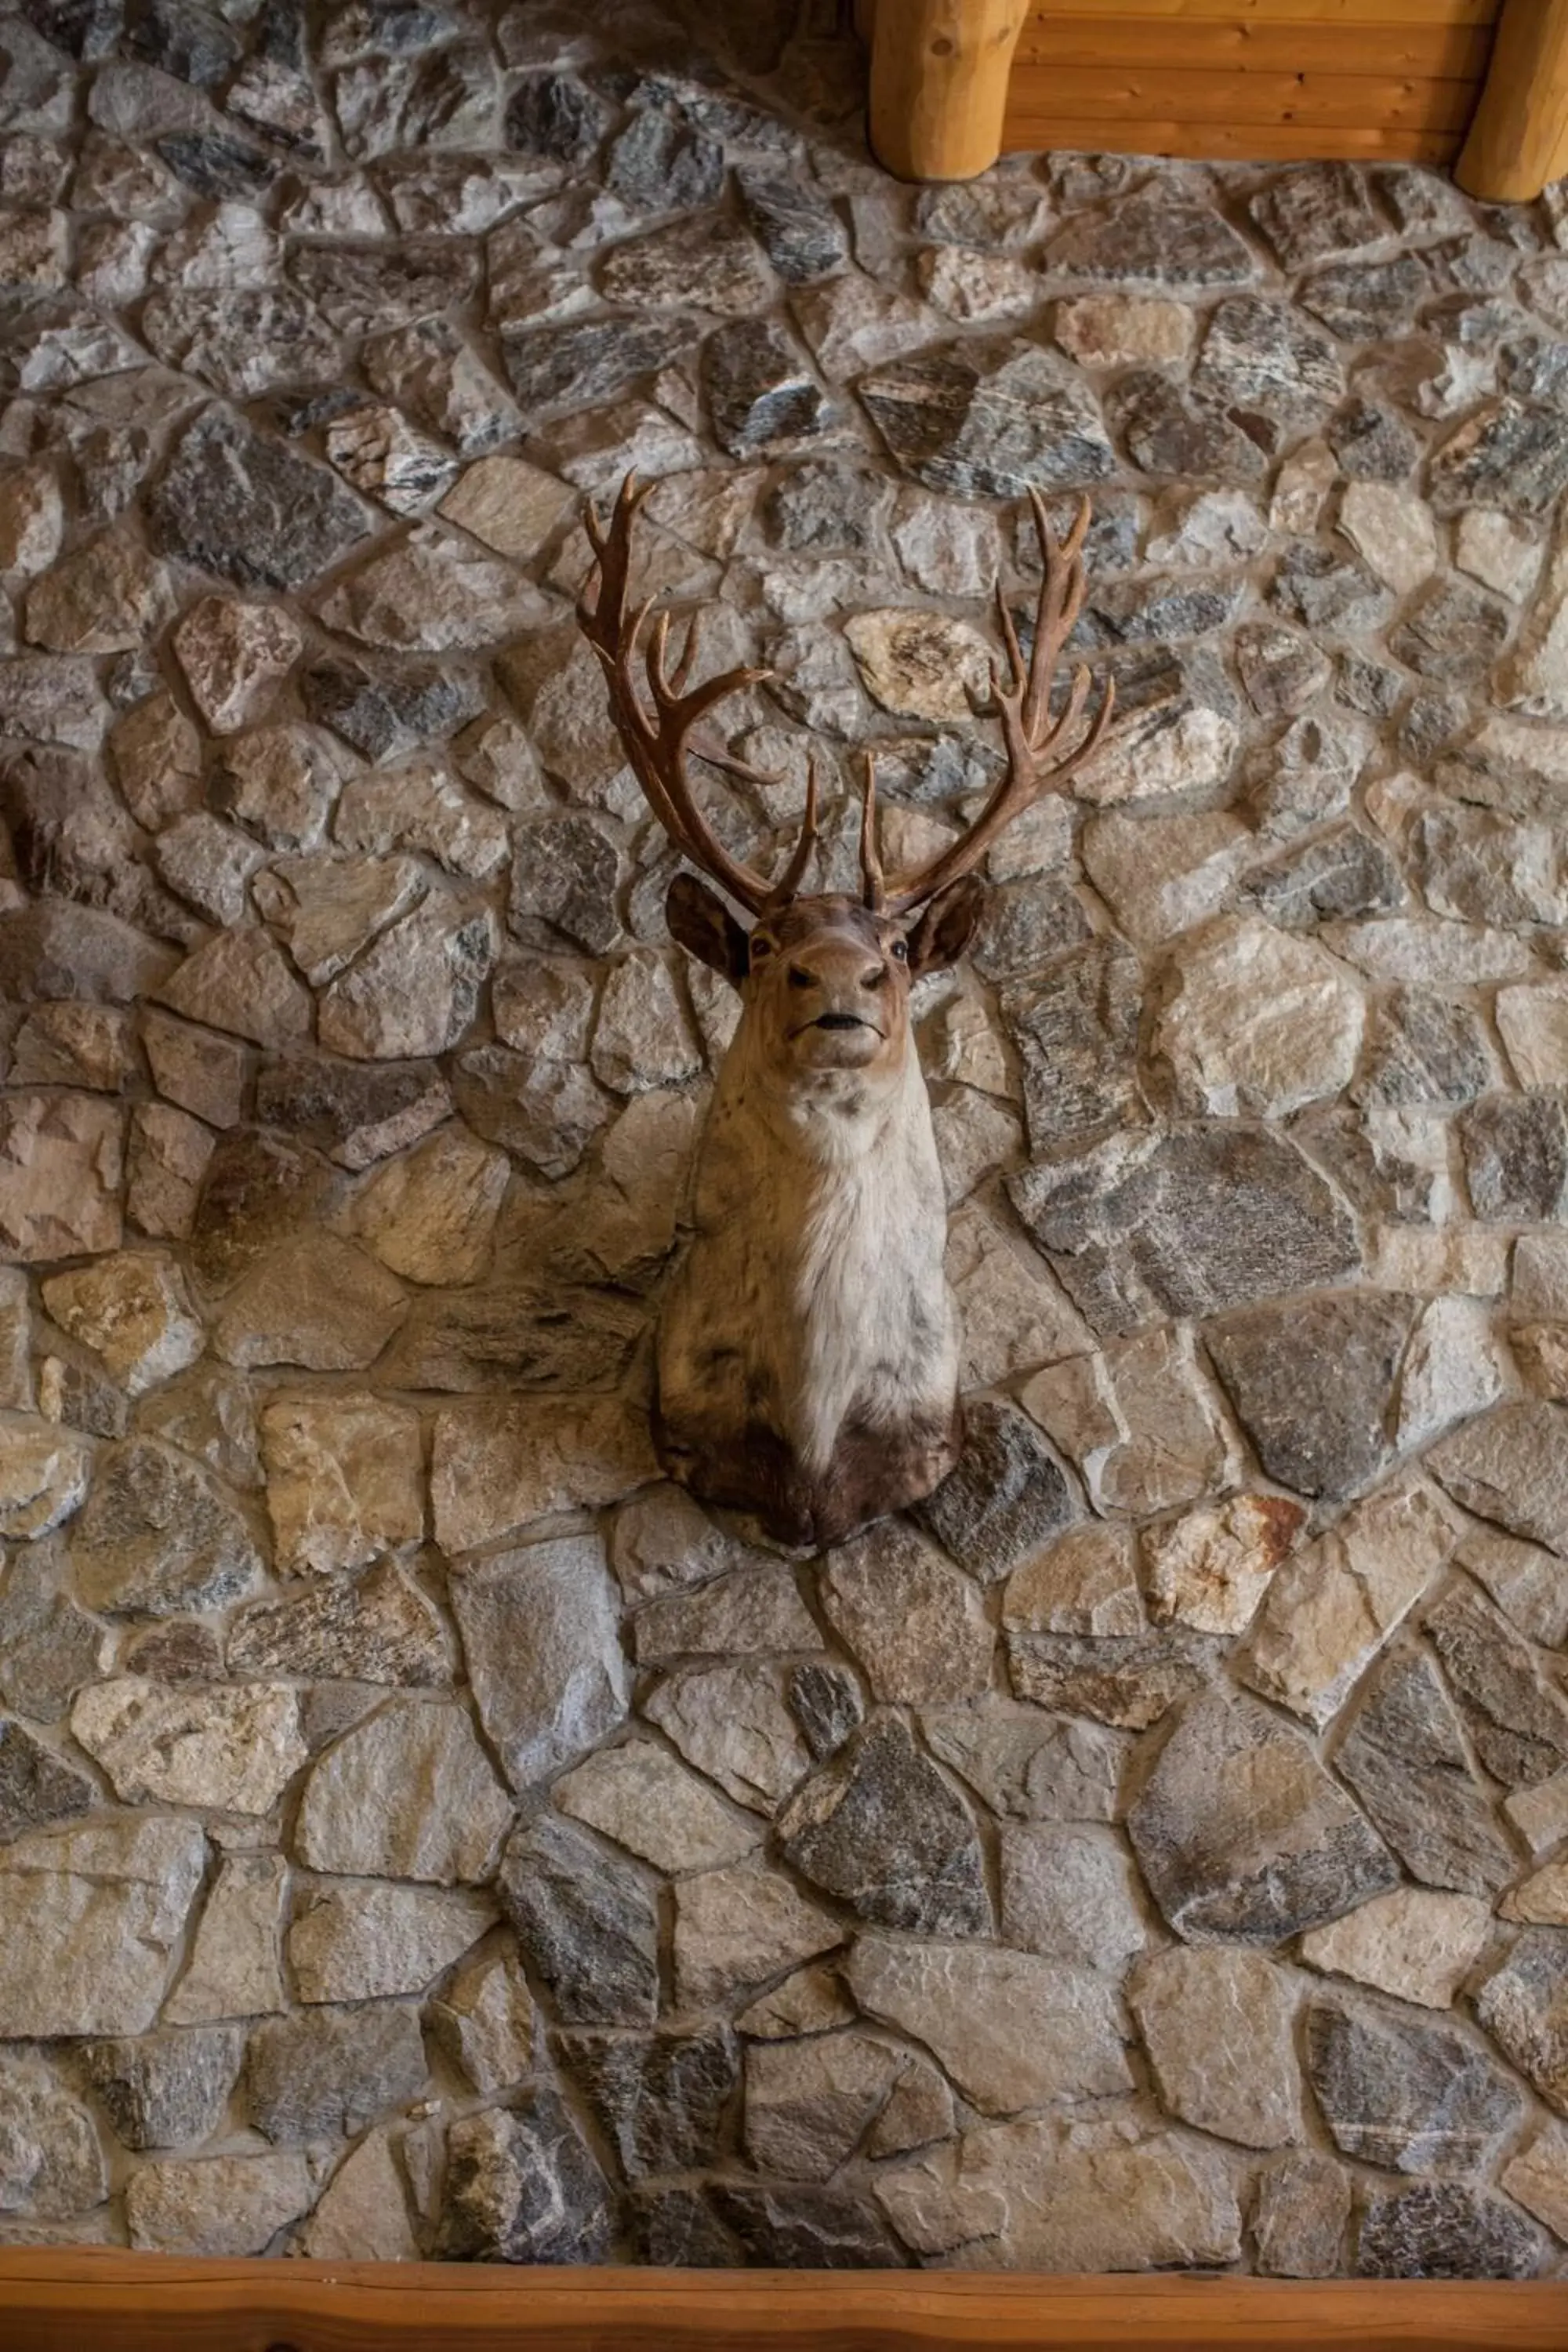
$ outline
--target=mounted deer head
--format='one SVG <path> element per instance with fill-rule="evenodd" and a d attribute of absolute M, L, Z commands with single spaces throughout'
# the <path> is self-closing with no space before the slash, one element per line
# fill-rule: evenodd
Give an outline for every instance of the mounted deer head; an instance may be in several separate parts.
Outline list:
<path fill-rule="evenodd" d="M 742 1015 L 721 1072 L 698 1162 L 692 1242 L 669 1286 L 659 1329 L 655 1437 L 666 1469 L 704 1500 L 750 1512 L 784 1543 L 826 1546 L 929 1493 L 954 1465 L 961 1441 L 955 1315 L 944 1279 L 945 1206 L 924 1081 L 910 1030 L 911 982 L 962 957 L 984 912 L 984 888 L 973 871 L 1005 826 L 1047 790 L 1060 790 L 1101 739 L 1113 709 L 1110 686 L 1086 725 L 1090 677 L 1079 668 L 1060 714 L 1050 713 L 1051 680 L 1083 601 L 1088 503 L 1058 545 L 1037 492 L 1031 495 L 1045 574 L 1026 661 L 1001 590 L 997 598 L 1007 663 L 994 662 L 990 706 L 1000 718 L 1007 767 L 973 825 L 920 871 L 886 878 L 877 846 L 874 762 L 867 761 L 858 894 L 802 894 L 816 845 L 819 784 L 813 760 L 800 837 L 773 881 L 727 852 L 697 806 L 687 761 L 759 783 L 773 782 L 700 735 L 700 721 L 722 698 L 771 675 L 742 667 L 694 684 L 696 622 L 671 667 L 668 614 L 627 610 L 634 520 L 646 492 L 626 478 L 608 527 L 586 519 L 597 561 L 577 614 L 605 667 L 615 723 L 649 805 L 681 856 L 720 887 L 678 873 L 666 898 L 671 936 L 740 990 Z M 748 931 L 725 899 L 753 918 Z"/>

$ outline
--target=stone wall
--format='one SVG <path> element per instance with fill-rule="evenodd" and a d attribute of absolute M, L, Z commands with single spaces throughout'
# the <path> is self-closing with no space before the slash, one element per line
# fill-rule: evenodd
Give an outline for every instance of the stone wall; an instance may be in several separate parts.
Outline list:
<path fill-rule="evenodd" d="M 797 32 L 750 8 L 736 81 L 631 11 L 361 0 L 302 18 L 286 0 L 36 0 L 1 26 L 5 663 L 0 1039 L 0 2237 L 309 2254 L 1527 2274 L 1560 2266 L 1568 2223 L 1568 556 L 1552 521 L 1568 475 L 1568 256 L 1561 207 L 1483 211 L 1420 171 L 1166 167 L 1064 154 L 919 195 L 882 180 L 858 145 L 855 55 L 816 11 Z M 656 1482 L 646 1431 L 649 1329 L 729 1002 L 662 931 L 670 856 L 630 786 L 569 613 L 587 560 L 581 509 L 634 463 L 653 477 L 647 584 L 710 606 L 703 659 L 775 661 L 730 740 L 780 780 L 755 800 L 713 785 L 716 822 L 765 858 L 799 813 L 808 740 L 836 779 L 826 870 L 847 870 L 856 747 L 880 745 L 889 858 L 938 843 L 995 771 L 994 737 L 969 716 L 996 579 L 1027 609 L 1026 484 L 1097 494 L 1083 653 L 1117 681 L 1124 723 L 1078 784 L 1008 835 L 974 964 L 921 998 L 973 1402 L 968 1459 L 926 1510 L 810 1564 L 773 1557 Z"/>

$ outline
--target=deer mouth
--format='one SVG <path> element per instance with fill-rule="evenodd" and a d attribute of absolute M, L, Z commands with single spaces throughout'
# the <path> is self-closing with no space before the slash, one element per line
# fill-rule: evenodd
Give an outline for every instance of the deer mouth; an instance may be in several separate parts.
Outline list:
<path fill-rule="evenodd" d="M 837 1032 L 866 1030 L 879 1036 L 884 1034 L 877 1024 L 860 1016 L 843 1012 L 826 1012 L 797 1028 L 793 1034 L 797 1036 L 816 1030 Z"/>

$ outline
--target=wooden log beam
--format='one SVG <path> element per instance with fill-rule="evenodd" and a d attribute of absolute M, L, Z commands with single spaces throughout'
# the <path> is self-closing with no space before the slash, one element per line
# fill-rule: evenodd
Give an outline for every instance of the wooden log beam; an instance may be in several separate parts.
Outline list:
<path fill-rule="evenodd" d="M 870 146 L 884 167 L 905 180 L 963 180 L 976 176 L 995 163 L 999 152 L 1014 50 L 1027 13 L 1028 0 L 884 0 L 875 9 L 872 37 L 869 116 Z"/>
<path fill-rule="evenodd" d="M 1506 0 L 1483 91 L 1455 173 L 1460 186 L 1469 194 L 1488 201 L 1529 201 L 1568 169 L 1568 0 Z"/>
<path fill-rule="evenodd" d="M 1568 2345 L 1568 2286 L 1562 2283 L 1298 2282 L 1180 2274 L 1089 2278 L 995 2273 L 510 2269 L 505 2265 L 234 2261 L 61 2248 L 0 2251 L 0 2341 L 8 2352 L 80 2352 L 85 2342 L 125 2352 L 1550 2352 Z"/>

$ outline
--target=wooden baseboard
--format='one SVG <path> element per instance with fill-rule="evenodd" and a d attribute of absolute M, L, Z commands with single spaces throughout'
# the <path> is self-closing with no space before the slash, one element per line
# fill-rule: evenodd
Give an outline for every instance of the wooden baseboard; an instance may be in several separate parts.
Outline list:
<path fill-rule="evenodd" d="M 200 2260 L 56 2249 L 0 2252 L 0 2345 L 14 2352 L 741 2352 L 753 2346 L 811 2352 L 949 2352 L 949 2347 L 1047 2347 L 1055 2352 L 1568 2352 L 1568 2284 L 1292 2283 L 1179 2276 L 1093 2279 L 953 2273 L 676 2273 L 642 2270 L 521 2270 L 477 2266 Z"/>

